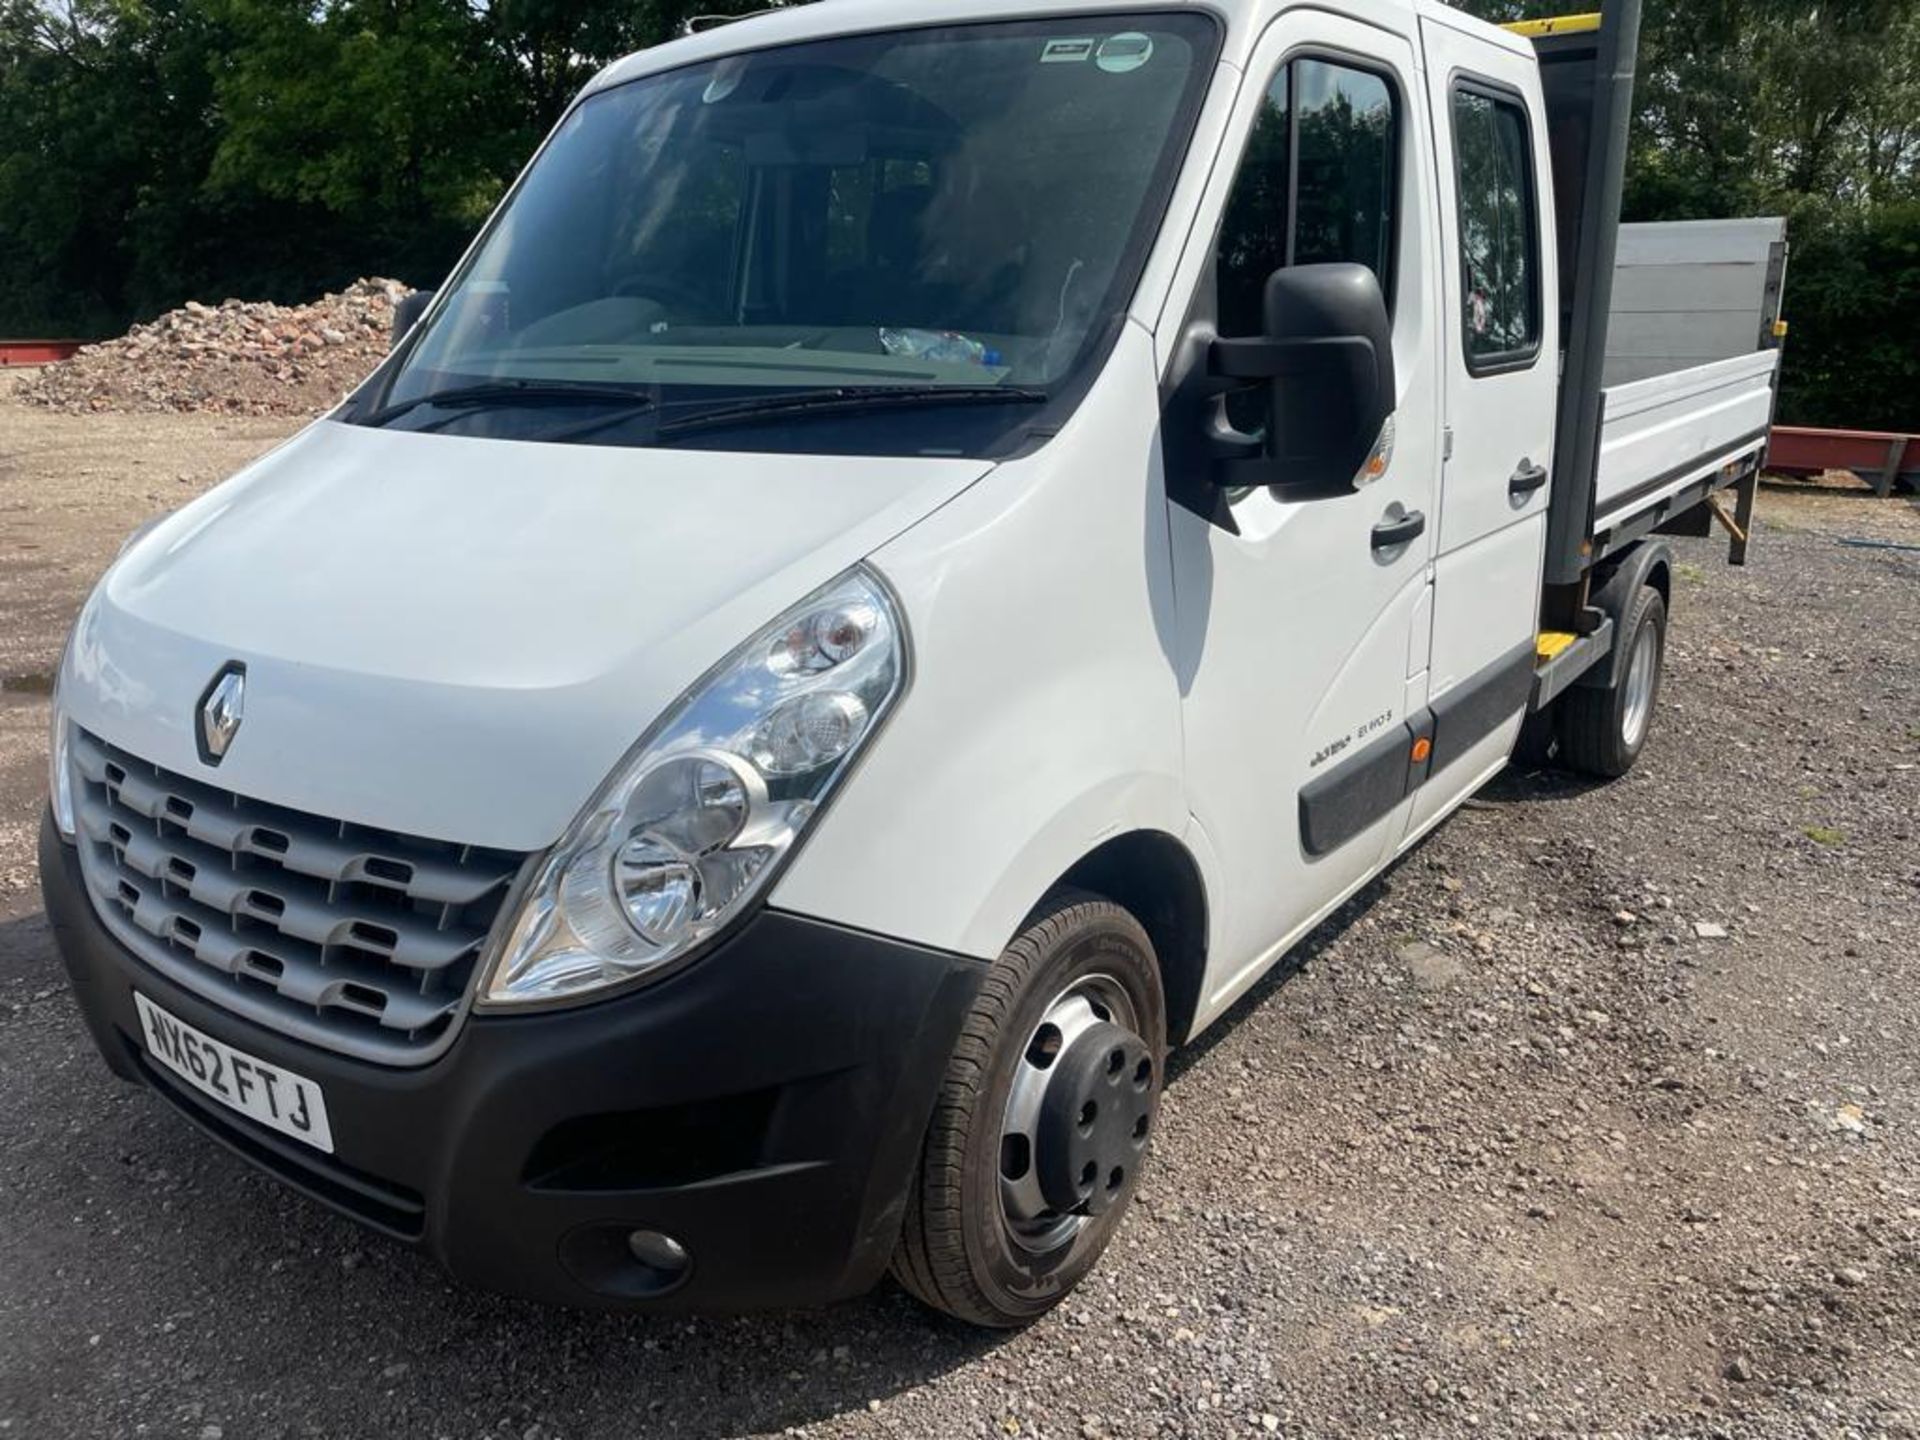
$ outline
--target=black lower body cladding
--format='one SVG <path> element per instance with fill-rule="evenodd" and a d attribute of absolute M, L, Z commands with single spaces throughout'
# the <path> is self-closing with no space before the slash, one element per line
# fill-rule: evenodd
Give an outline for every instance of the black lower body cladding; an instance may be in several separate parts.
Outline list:
<path fill-rule="evenodd" d="M 655 986 L 577 1007 L 527 1015 L 472 1015 L 446 1055 L 421 1069 L 379 1067 L 287 1040 L 169 984 L 110 937 L 86 899 L 75 853 L 45 824 L 40 847 L 43 892 L 59 948 L 92 1036 L 115 1074 L 150 1086 L 232 1151 L 336 1209 L 437 1256 L 457 1277 L 488 1289 L 566 1304 L 726 1311 L 817 1304 L 865 1291 L 885 1270 L 940 1079 L 985 967 L 972 960 L 762 909 L 711 955 Z M 321 1086 L 336 1150 L 327 1156 L 222 1107 L 147 1059 L 134 990 L 184 1023 Z M 635 1230 L 672 1238 L 688 1258 L 684 1273 L 664 1276 L 633 1256 L 627 1239 Z"/>

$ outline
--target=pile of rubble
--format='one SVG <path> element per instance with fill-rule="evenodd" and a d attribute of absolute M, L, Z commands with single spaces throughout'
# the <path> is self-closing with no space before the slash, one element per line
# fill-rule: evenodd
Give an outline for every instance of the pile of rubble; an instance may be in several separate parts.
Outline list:
<path fill-rule="evenodd" d="M 388 350 L 394 305 L 411 290 L 399 281 L 362 278 L 343 291 L 304 305 L 288 307 L 230 299 L 216 307 L 193 301 L 115 339 L 84 347 L 71 360 L 45 368 L 15 391 L 19 399 L 68 413 L 205 411 L 253 415 L 314 415 L 329 409 L 373 370 Z"/>

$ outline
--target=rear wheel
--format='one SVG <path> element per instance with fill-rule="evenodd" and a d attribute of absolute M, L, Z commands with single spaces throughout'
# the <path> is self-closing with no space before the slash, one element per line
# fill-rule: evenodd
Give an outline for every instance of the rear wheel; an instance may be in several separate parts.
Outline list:
<path fill-rule="evenodd" d="M 1099 1259 L 1135 1193 L 1155 1122 L 1165 1056 L 1165 1001 L 1151 943 L 1135 918 L 1119 906 L 1085 894 L 1066 893 L 1048 902 L 990 969 L 951 1059 L 909 1199 L 893 1270 L 901 1284 L 926 1304 L 977 1325 L 1011 1328 L 1036 1318 L 1064 1298 Z"/>
<path fill-rule="evenodd" d="M 1658 700 L 1663 665 L 1667 613 L 1664 599 L 1654 587 L 1644 585 L 1634 597 L 1620 631 L 1628 655 L 1617 684 L 1605 689 L 1575 686 L 1560 699 L 1559 759 L 1570 768 L 1603 778 L 1616 778 L 1629 772 L 1644 747 Z"/>

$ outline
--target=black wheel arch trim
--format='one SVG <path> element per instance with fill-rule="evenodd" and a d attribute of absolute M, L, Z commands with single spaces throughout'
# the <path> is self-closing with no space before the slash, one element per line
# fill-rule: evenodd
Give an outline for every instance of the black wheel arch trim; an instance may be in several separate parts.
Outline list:
<path fill-rule="evenodd" d="M 1211 904 L 1204 872 L 1188 843 L 1165 829 L 1143 828 L 1108 836 L 1047 887 L 1020 924 L 1023 931 L 1048 898 L 1065 889 L 1082 890 L 1108 900 L 1133 914 L 1147 933 L 1158 959 L 1167 1009 L 1167 1038 L 1175 1046 L 1189 1040 L 1202 998 L 1209 947 Z"/>
<path fill-rule="evenodd" d="M 1590 597 L 1589 603 L 1614 621 L 1614 641 L 1610 655 L 1573 682 L 1577 687 L 1611 689 L 1621 683 L 1632 654 L 1632 636 L 1626 633 L 1625 624 L 1634 599 L 1643 587 L 1653 586 L 1671 606 L 1670 581 L 1674 562 L 1672 548 L 1664 539 L 1648 539 L 1622 554 L 1602 585 Z"/>

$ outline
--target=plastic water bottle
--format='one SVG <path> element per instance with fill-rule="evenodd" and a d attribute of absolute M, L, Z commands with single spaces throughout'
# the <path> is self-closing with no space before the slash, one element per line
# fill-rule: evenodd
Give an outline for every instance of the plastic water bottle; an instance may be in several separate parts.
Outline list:
<path fill-rule="evenodd" d="M 901 358 L 947 364 L 971 364 L 985 366 L 998 366 L 1003 362 L 1000 352 L 966 336 L 953 332 L 934 332 L 925 330 L 881 328 L 880 342 L 888 354 Z"/>

